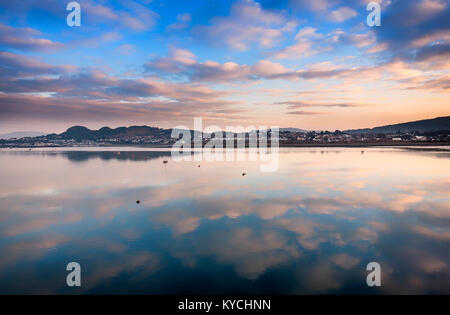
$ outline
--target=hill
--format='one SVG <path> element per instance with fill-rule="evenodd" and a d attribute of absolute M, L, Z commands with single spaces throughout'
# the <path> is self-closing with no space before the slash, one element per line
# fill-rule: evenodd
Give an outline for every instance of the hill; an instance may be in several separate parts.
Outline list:
<path fill-rule="evenodd" d="M 344 132 L 357 134 L 364 133 L 395 133 L 399 131 L 404 133 L 409 132 L 424 132 L 445 131 L 450 131 L 450 116 L 445 117 L 440 117 L 432 119 L 422 120 L 411 122 L 395 124 L 391 125 L 381 126 L 369 129 L 370 128 L 365 129 L 347 130 Z"/>
<path fill-rule="evenodd" d="M 75 126 L 68 129 L 63 133 L 53 136 L 64 139 L 87 140 L 94 140 L 98 139 L 135 137 L 139 136 L 146 137 L 144 136 L 163 137 L 170 137 L 171 131 L 170 129 L 162 129 L 153 127 L 143 126 L 120 127 L 118 128 L 112 129 L 108 127 L 104 127 L 98 130 L 92 130 L 82 126 Z"/>

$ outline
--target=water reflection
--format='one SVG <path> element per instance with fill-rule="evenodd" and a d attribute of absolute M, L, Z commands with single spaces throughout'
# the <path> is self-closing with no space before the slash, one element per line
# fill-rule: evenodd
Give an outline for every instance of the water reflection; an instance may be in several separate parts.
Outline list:
<path fill-rule="evenodd" d="M 50 157 L 63 156 L 67 157 L 70 161 L 75 162 L 83 162 L 87 161 L 91 159 L 100 159 L 104 161 L 114 160 L 129 161 L 142 161 L 161 158 L 162 157 L 171 157 L 171 151 L 70 151 L 59 151 L 55 150 L 39 151 L 33 150 L 35 151 L 18 151 L 8 152 L 12 155 L 18 155 L 31 156 L 29 155 Z"/>
<path fill-rule="evenodd" d="M 277 173 L 260 173 L 258 166 L 250 162 L 223 162 L 203 163 L 198 169 L 198 162 L 172 162 L 167 151 L 106 151 L 0 151 L 0 252 L 0 292 L 5 293 L 192 293 L 253 293 L 284 294 L 323 293 L 450 293 L 450 160 L 446 151 L 420 151 L 368 148 L 362 155 L 360 149 L 285 149 L 281 151 L 280 168 Z M 70 260 L 82 264 L 83 284 L 80 290 L 65 287 L 65 266 Z M 368 288 L 365 283 L 365 267 L 369 261 L 378 261 L 382 267 L 382 288 Z"/>

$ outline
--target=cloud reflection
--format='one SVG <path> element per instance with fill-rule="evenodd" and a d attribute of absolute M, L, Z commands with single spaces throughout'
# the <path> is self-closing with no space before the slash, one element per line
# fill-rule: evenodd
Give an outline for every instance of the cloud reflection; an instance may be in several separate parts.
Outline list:
<path fill-rule="evenodd" d="M 49 270 L 46 266 L 63 265 L 66 260 L 78 259 L 87 267 L 86 284 L 80 292 L 128 292 L 183 293 L 204 292 L 207 283 L 217 284 L 223 275 L 228 279 L 215 292 L 235 292 L 236 286 L 250 293 L 371 293 L 364 285 L 365 265 L 371 261 L 379 261 L 383 269 L 383 293 L 449 293 L 450 274 L 448 270 L 450 233 L 450 207 L 448 194 L 450 159 L 436 158 L 432 154 L 373 148 L 362 157 L 356 149 L 343 149 L 338 153 L 326 150 L 324 155 L 310 149 L 282 150 L 279 172 L 271 174 L 257 173 L 257 167 L 247 162 L 212 162 L 199 167 L 190 162 L 162 164 L 166 154 L 162 152 L 59 152 L 0 152 L 1 171 L 9 180 L 0 182 L 0 248 L 4 254 L 0 259 L 0 271 L 9 275 L 0 287 L 4 290 L 16 289 L 20 292 L 65 292 L 64 284 L 55 282 L 56 277 L 64 277 L 64 267 L 58 272 Z M 39 279 L 46 285 L 34 289 L 13 284 L 20 271 L 16 265 L 20 262 L 28 270 L 27 277 Z M 187 282 L 192 274 L 203 275 L 197 282 Z M 51 276 L 46 280 L 36 274 L 40 272 Z M 185 275 L 181 278 L 172 276 L 178 272 Z M 248 177 L 239 176 L 244 168 Z"/>

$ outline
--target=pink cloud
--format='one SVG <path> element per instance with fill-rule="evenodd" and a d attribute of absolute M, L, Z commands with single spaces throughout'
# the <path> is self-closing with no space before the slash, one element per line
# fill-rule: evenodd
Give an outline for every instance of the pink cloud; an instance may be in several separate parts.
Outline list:
<path fill-rule="evenodd" d="M 42 35 L 39 31 L 31 28 L 16 28 L 9 26 L 0 23 L 0 45 L 15 49 L 26 51 L 49 51 L 63 48 L 64 45 L 61 43 L 52 41 L 48 39 L 35 37 Z"/>
<path fill-rule="evenodd" d="M 335 10 L 334 10 L 328 15 L 328 19 L 334 22 L 345 22 L 345 21 L 358 15 L 357 12 L 352 9 L 348 7 L 341 7 Z"/>

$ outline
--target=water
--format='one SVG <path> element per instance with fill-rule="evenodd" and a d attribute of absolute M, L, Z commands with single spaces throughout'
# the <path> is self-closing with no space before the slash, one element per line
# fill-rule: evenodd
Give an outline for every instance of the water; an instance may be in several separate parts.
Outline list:
<path fill-rule="evenodd" d="M 272 173 L 261 173 L 256 162 L 172 162 L 169 152 L 132 148 L 78 149 L 0 150 L 0 293 L 55 293 L 242 294 L 333 294 L 450 293 L 450 152 L 444 149 L 419 151 L 397 148 L 307 148 L 281 149 L 279 171 Z M 82 271 L 82 288 L 69 288 L 66 284 L 66 265 L 73 260 L 81 264 Z M 382 270 L 382 287 L 372 289 L 366 285 L 367 263 L 379 262 Z"/>

